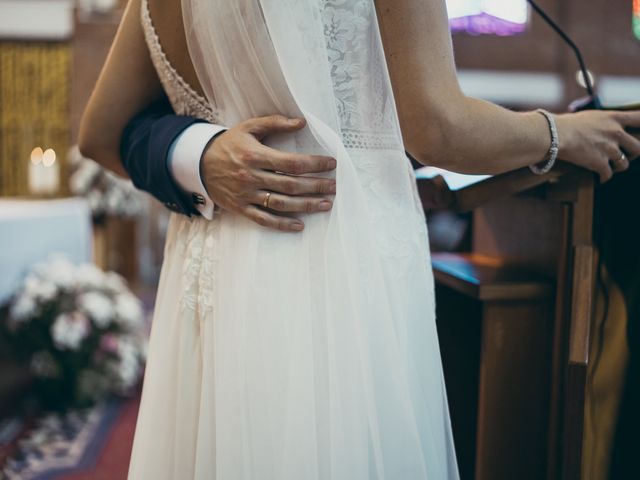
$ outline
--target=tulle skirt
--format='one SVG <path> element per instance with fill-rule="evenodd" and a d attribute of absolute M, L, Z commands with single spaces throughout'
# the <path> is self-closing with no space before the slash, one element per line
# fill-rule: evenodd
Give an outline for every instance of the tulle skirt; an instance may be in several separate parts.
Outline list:
<path fill-rule="evenodd" d="M 409 165 L 394 152 L 368 152 L 359 159 L 363 169 L 338 172 L 338 193 L 332 212 L 305 217 L 306 231 L 295 235 L 269 231 L 237 215 L 222 212 L 211 222 L 172 214 L 150 340 L 146 372 L 129 473 L 130 480 L 413 480 L 458 478 L 435 324 L 435 301 L 426 226 Z M 392 155 L 404 166 L 382 175 L 366 166 L 388 161 Z M 361 188 L 348 190 L 349 182 L 357 182 Z"/>

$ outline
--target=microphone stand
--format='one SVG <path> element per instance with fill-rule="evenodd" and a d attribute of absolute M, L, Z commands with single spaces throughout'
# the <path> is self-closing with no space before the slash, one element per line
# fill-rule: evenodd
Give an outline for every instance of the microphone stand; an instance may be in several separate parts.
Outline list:
<path fill-rule="evenodd" d="M 575 43 L 553 19 L 533 0 L 526 0 L 533 9 L 563 40 L 573 51 L 577 59 L 585 84 L 588 96 L 574 101 L 569 106 L 569 111 L 574 112 L 585 110 L 600 110 L 604 108 L 593 86 L 592 79 L 587 68 L 580 50 Z"/>

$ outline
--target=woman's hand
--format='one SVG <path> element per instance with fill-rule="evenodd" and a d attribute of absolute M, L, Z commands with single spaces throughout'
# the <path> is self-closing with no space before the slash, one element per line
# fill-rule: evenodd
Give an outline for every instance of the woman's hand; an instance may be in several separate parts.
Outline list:
<path fill-rule="evenodd" d="M 279 115 L 246 120 L 218 136 L 206 149 L 201 162 L 201 176 L 208 193 L 214 203 L 224 209 L 240 214 L 265 227 L 290 232 L 300 231 L 304 229 L 303 221 L 286 214 L 324 212 L 331 210 L 333 202 L 330 196 L 336 193 L 335 179 L 303 176 L 302 174 L 328 172 L 336 168 L 336 160 L 330 157 L 281 152 L 260 143 L 265 137 L 278 133 L 290 133 L 302 129 L 306 124 L 305 119 L 288 119 Z M 269 208 L 264 208 L 265 200 Z"/>
<path fill-rule="evenodd" d="M 632 128 L 636 129 L 640 127 L 640 111 L 623 112 L 619 111 L 585 111 L 572 114 L 564 114 L 556 116 L 559 138 L 559 158 L 598 173 L 602 182 L 608 181 L 614 173 L 626 170 L 629 166 L 629 161 L 640 157 L 640 140 L 625 130 Z"/>

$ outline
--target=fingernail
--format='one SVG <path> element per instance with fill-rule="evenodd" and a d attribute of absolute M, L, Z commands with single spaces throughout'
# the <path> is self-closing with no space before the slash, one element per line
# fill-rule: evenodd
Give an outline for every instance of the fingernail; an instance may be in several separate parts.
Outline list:
<path fill-rule="evenodd" d="M 333 169 L 335 169 L 337 166 L 337 161 L 334 159 L 330 159 L 328 163 L 328 168 Z"/>
<path fill-rule="evenodd" d="M 295 222 L 297 223 L 293 223 L 292 226 L 293 230 L 298 231 L 302 231 L 304 228 L 304 224 Z"/>
<path fill-rule="evenodd" d="M 334 182 L 330 188 L 330 193 L 334 193 L 335 195 L 336 191 L 336 185 Z"/>
<path fill-rule="evenodd" d="M 319 209 L 322 211 L 327 211 L 331 209 L 332 207 L 332 202 L 328 201 L 321 201 L 319 205 Z"/>
<path fill-rule="evenodd" d="M 289 123 L 292 125 L 299 125 L 304 120 L 303 119 L 298 119 L 300 118 L 296 119 L 289 119 Z"/>

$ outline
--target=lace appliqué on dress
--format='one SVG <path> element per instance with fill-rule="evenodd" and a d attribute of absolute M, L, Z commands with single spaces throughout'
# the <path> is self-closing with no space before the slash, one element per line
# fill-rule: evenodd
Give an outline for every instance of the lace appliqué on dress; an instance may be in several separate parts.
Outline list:
<path fill-rule="evenodd" d="M 321 0 L 320 6 L 322 13 L 327 52 L 329 60 L 338 114 L 340 119 L 343 142 L 348 149 L 389 150 L 401 148 L 402 144 L 395 126 L 395 107 L 392 100 L 384 92 L 391 91 L 387 87 L 386 62 L 382 51 L 370 44 L 371 30 L 377 27 L 374 7 L 370 0 Z"/>
<path fill-rule="evenodd" d="M 185 217 L 178 217 L 173 220 L 178 222 L 176 249 L 178 255 L 184 258 L 182 269 L 182 279 L 183 291 L 180 304 L 181 308 L 198 312 L 201 317 L 210 313 L 214 306 L 214 295 L 217 290 L 216 285 L 216 269 L 219 259 L 218 230 L 220 226 L 220 221 L 191 220 Z"/>

